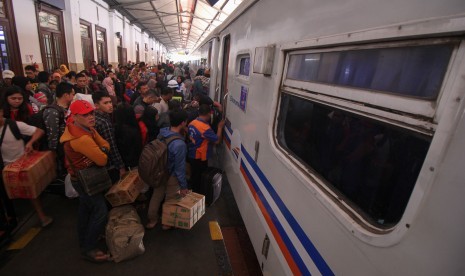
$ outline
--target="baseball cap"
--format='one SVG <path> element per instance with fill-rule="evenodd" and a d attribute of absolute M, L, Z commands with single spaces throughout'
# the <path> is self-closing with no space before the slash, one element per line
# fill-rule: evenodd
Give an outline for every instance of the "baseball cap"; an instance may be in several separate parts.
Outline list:
<path fill-rule="evenodd" d="M 69 109 L 71 114 L 75 115 L 77 114 L 84 115 L 94 111 L 94 107 L 88 101 L 82 100 L 76 100 L 71 104 Z"/>
<path fill-rule="evenodd" d="M 3 80 L 4 79 L 8 78 L 12 79 L 15 75 L 13 71 L 9 70 L 4 70 L 2 73 Z"/>
<path fill-rule="evenodd" d="M 172 88 L 177 88 L 178 86 L 178 84 L 176 80 L 170 80 L 167 85 L 167 87 Z"/>

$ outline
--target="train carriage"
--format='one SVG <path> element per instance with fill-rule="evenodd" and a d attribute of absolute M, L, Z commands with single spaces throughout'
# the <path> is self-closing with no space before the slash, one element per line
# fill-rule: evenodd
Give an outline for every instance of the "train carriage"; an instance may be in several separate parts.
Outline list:
<path fill-rule="evenodd" d="M 465 250 L 465 240 L 461 237 L 465 219 L 462 198 L 464 191 L 462 165 L 465 148 L 463 141 L 465 133 L 464 113 L 465 63 L 465 1 L 349 1 L 345 2 L 301 1 L 287 2 L 268 0 L 264 1 L 244 1 L 234 14 L 210 35 L 199 49 L 212 69 L 210 96 L 221 102 L 225 108 L 226 123 L 223 147 L 223 165 L 254 247 L 264 275 L 461 275 L 465 270 L 461 258 Z"/>

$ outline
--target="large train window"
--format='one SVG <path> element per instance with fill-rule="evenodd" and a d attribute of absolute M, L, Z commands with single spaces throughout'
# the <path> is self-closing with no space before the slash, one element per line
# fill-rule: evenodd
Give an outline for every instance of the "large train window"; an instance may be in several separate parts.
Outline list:
<path fill-rule="evenodd" d="M 396 224 L 402 216 L 415 184 L 429 147 L 431 140 L 430 136 L 388 124 L 331 106 L 323 104 L 289 93 L 282 93 L 278 127 L 278 141 L 281 146 L 297 158 L 304 166 L 308 166 L 319 174 L 327 187 L 334 191 L 369 222 L 377 227 L 388 228 Z"/>
<path fill-rule="evenodd" d="M 415 41 L 406 45 L 393 44 L 373 45 L 364 49 L 356 46 L 352 49 L 321 51 L 290 55 L 286 79 L 320 83 L 364 89 L 370 91 L 378 91 L 423 99 L 435 100 L 438 96 L 444 76 L 447 70 L 450 58 L 456 42 L 449 40 L 438 40 L 433 43 L 429 42 L 424 44 Z"/>

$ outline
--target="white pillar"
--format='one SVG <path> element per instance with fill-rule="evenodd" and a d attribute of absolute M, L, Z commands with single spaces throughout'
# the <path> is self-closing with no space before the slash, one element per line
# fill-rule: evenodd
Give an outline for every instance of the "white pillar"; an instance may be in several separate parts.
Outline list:
<path fill-rule="evenodd" d="M 80 30 L 79 9 L 79 1 L 71 0 L 65 0 L 65 9 L 63 12 L 64 24 L 67 49 L 67 53 L 69 66 L 69 70 L 75 71 L 79 71 L 84 69 L 84 65 L 83 61 L 81 41 Z"/>

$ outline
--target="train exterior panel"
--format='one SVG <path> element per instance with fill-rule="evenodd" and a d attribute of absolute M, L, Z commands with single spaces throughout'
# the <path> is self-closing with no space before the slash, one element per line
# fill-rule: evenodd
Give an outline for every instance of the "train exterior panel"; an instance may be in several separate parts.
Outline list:
<path fill-rule="evenodd" d="M 210 64 L 215 73 L 211 82 L 210 95 L 225 105 L 227 122 L 224 141 L 224 167 L 265 275 L 440 275 L 459 275 L 465 271 L 461 257 L 465 252 L 465 241 L 462 236 L 465 220 L 462 196 L 465 191 L 463 169 L 465 123 L 464 119 L 465 55 L 463 36 L 465 32 L 465 1 L 347 1 L 343 2 L 303 1 L 286 2 L 270 0 L 244 2 L 233 17 L 221 26 L 207 39 L 203 49 L 213 47 Z M 405 193 L 404 211 L 389 223 L 372 215 L 345 192 L 328 183 L 335 174 L 324 177 L 322 171 L 310 165 L 296 147 L 291 150 L 286 123 L 292 111 L 303 106 L 311 110 L 319 110 L 332 117 L 340 112 L 351 116 L 352 122 L 365 119 L 390 133 L 396 133 L 415 144 L 425 144 L 411 192 Z M 431 99 L 395 93 L 379 93 L 374 89 L 303 79 L 299 73 L 292 73 L 292 65 L 313 61 L 314 56 L 322 57 L 327 53 L 360 53 L 365 57 L 374 51 L 402 51 L 406 48 L 421 51 L 432 46 L 434 55 L 439 51 L 447 52 L 436 94 Z M 272 61 L 271 74 L 255 73 L 262 69 L 258 59 L 268 58 Z"/>

